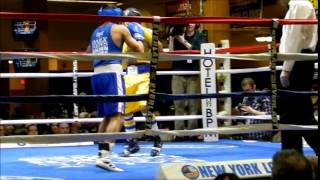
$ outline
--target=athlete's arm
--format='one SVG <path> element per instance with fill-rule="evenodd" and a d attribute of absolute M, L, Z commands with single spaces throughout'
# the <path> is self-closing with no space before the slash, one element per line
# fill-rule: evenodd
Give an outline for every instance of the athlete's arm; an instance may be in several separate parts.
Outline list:
<path fill-rule="evenodd" d="M 121 25 L 121 30 L 123 39 L 126 44 L 127 44 L 130 49 L 136 52 L 144 52 L 144 49 L 143 42 L 139 41 L 136 41 L 131 35 L 129 31 L 126 27 L 122 26 Z"/>

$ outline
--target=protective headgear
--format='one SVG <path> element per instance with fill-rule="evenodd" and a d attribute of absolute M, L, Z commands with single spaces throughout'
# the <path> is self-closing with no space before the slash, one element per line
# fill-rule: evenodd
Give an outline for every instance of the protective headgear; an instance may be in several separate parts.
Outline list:
<path fill-rule="evenodd" d="M 109 8 L 100 8 L 97 12 L 98 15 L 103 16 L 122 16 L 123 13 L 121 9 L 119 8 L 113 8 L 107 7 Z"/>
<path fill-rule="evenodd" d="M 123 11 L 123 16 L 141 16 L 141 13 L 135 8 L 127 8 L 127 9 Z"/>

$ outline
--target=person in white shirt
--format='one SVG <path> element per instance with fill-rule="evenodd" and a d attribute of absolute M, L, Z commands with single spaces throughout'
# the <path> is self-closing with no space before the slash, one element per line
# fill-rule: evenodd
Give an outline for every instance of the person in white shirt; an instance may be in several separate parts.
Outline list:
<path fill-rule="evenodd" d="M 284 25 L 282 29 L 282 36 L 280 42 L 279 53 L 314 53 L 317 45 L 318 38 L 317 25 Z M 311 91 L 314 72 L 314 62 L 310 61 L 296 61 L 288 60 L 283 62 L 283 67 L 280 78 L 282 89 L 285 89 L 295 91 Z M 311 98 L 306 96 L 305 97 L 298 96 L 294 97 L 281 97 L 279 104 L 280 114 L 280 122 L 287 124 L 310 125 L 316 124 L 313 113 Z M 295 149 L 303 154 L 302 136 L 316 153 L 318 156 L 320 151 L 320 144 L 317 138 L 317 131 L 310 131 L 306 132 L 296 131 L 282 131 L 282 149 Z M 286 14 L 285 19 L 316 19 L 315 9 L 309 0 L 289 0 L 289 9 Z M 288 0 L 282 0 L 282 2 L 288 2 Z"/>

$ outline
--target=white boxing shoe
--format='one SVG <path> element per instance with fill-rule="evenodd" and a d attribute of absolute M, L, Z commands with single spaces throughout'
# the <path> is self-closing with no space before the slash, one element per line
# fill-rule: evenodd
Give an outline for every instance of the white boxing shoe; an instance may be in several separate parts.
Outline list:
<path fill-rule="evenodd" d="M 121 172 L 125 170 L 118 168 L 112 163 L 110 159 L 102 158 L 98 158 L 96 161 L 96 166 L 105 170 L 116 172 Z"/>

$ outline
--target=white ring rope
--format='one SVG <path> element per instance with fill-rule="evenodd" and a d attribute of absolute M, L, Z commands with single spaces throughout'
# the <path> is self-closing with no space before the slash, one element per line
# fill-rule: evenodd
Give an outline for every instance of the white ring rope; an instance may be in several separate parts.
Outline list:
<path fill-rule="evenodd" d="M 116 58 L 132 60 L 138 59 L 143 60 L 151 60 L 151 53 L 129 53 L 125 54 L 119 53 L 99 54 L 77 53 L 72 54 L 62 53 L 57 53 L 53 54 L 32 52 L 0 52 L 0 60 L 9 60 L 23 58 L 50 58 L 62 60 L 67 60 L 72 61 L 76 59 L 80 61 L 87 61 L 97 59 L 101 59 L 110 60 Z M 183 54 L 168 54 L 160 53 L 159 57 L 159 61 L 179 61 L 189 59 L 195 60 L 202 59 L 211 59 L 218 58 L 223 59 L 246 60 L 251 60 L 255 61 L 260 60 L 268 60 L 272 56 L 268 53 L 250 54 L 209 54 L 205 55 Z M 318 54 L 316 53 L 311 54 L 305 53 L 277 53 L 277 58 L 279 61 L 288 60 L 303 61 L 312 60 L 318 60 Z"/>
<path fill-rule="evenodd" d="M 0 73 L 0 78 L 48 78 L 67 77 L 73 77 L 73 73 Z M 247 73 L 262 72 L 270 72 L 271 70 L 269 66 L 265 66 L 265 67 L 252 68 L 234 69 L 218 69 L 217 68 L 216 73 L 235 74 Z M 157 75 L 199 75 L 201 71 L 159 71 L 158 70 Z M 90 72 L 78 72 L 77 75 L 79 77 L 90 77 L 96 73 Z M 276 69 L 278 70 L 282 70 L 282 66 L 277 66 Z M 318 63 L 315 63 L 315 69 L 318 69 Z"/>
<path fill-rule="evenodd" d="M 165 131 L 161 130 L 145 130 L 133 132 L 106 133 L 94 133 L 72 134 L 64 134 L 42 135 L 29 135 L 7 136 L 0 136 L 0 143 L 35 143 L 33 144 L 46 143 L 48 144 L 53 143 L 83 142 L 94 141 L 100 141 L 122 139 L 126 139 L 142 137 L 144 134 L 149 135 L 163 135 L 186 136 L 193 136 L 209 134 L 240 134 L 253 132 L 266 131 L 274 131 L 271 124 L 255 124 L 251 125 L 246 125 L 225 127 L 204 129 L 184 130 Z M 279 130 L 317 130 L 317 126 L 306 126 L 283 124 L 279 124 Z"/>
<path fill-rule="evenodd" d="M 0 124 L 3 125 L 7 125 L 11 124 L 11 125 L 32 124 L 39 124 L 60 123 L 73 123 L 77 122 L 82 123 L 97 123 L 101 122 L 104 118 L 67 118 L 63 119 L 18 119 L 4 120 L 0 120 Z M 269 121 L 272 117 L 269 115 L 246 116 L 232 116 L 218 115 L 216 116 L 218 119 L 225 120 L 232 120 L 230 119 L 237 120 L 242 120 L 253 119 Z M 201 119 L 204 117 L 201 115 L 186 115 L 182 116 L 157 116 L 156 119 L 158 121 L 173 121 L 192 120 L 196 120 Z M 135 122 L 145 122 L 145 117 L 134 117 Z"/>

